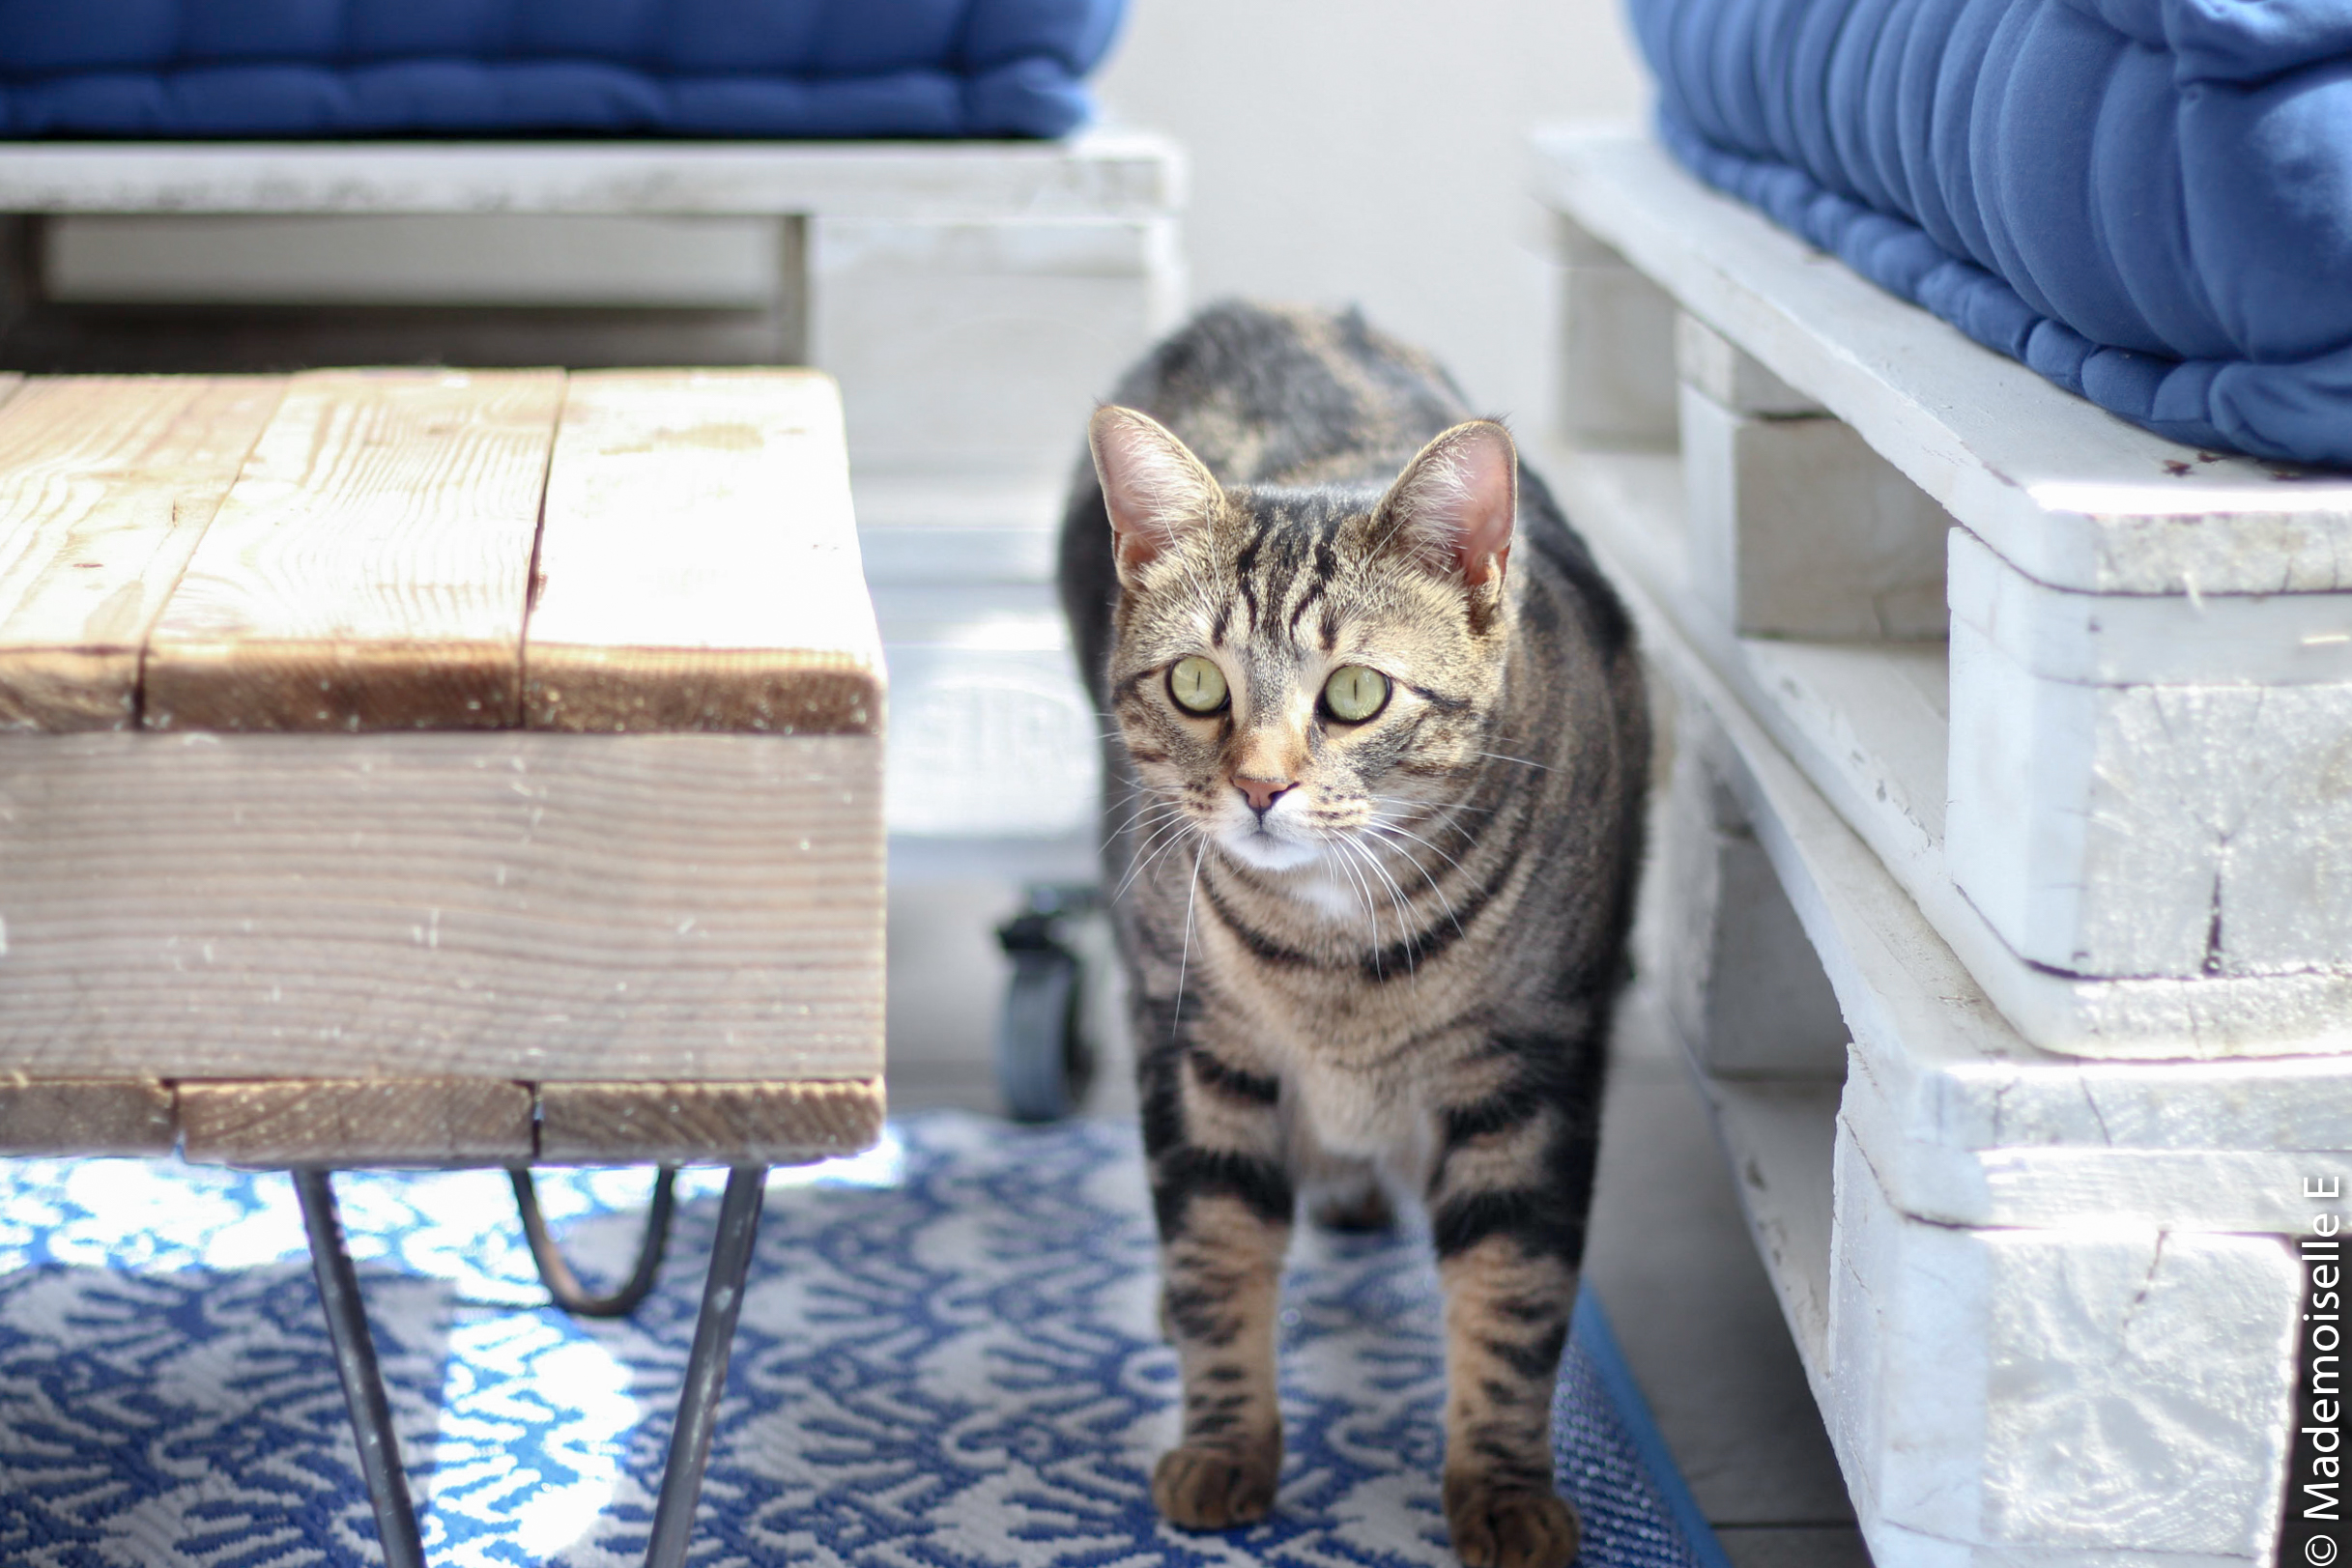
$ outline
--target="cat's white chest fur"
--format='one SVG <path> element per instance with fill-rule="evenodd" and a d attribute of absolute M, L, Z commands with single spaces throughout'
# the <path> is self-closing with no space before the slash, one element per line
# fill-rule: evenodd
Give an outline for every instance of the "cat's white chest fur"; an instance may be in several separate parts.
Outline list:
<path fill-rule="evenodd" d="M 1285 890 L 1294 898 L 1324 916 L 1336 921 L 1361 923 L 1368 920 L 1369 897 L 1363 884 L 1342 871 L 1333 860 L 1326 858 L 1313 861 L 1288 874 Z"/>
<path fill-rule="evenodd" d="M 1318 1147 L 1332 1155 L 1371 1161 L 1400 1171 L 1417 1165 L 1425 1124 L 1409 1098 L 1384 1078 L 1303 1053 L 1285 1075 L 1286 1108 L 1305 1123 Z"/>
<path fill-rule="evenodd" d="M 1368 1071 L 1351 1058 L 1354 1052 L 1333 1049 L 1334 1026 L 1345 1035 L 1345 1024 L 1326 1013 L 1288 1018 L 1282 1043 L 1267 1041 L 1280 1055 L 1286 1115 L 1303 1124 L 1318 1147 L 1333 1155 L 1374 1161 L 1396 1168 L 1409 1166 L 1425 1137 L 1425 1118 L 1417 1113 L 1410 1091 L 1394 1071 Z M 1376 898 L 1370 870 L 1352 874 L 1345 862 L 1322 858 L 1288 872 L 1281 880 L 1284 893 L 1353 937 L 1392 935 L 1392 926 L 1378 919 L 1389 907 Z"/>

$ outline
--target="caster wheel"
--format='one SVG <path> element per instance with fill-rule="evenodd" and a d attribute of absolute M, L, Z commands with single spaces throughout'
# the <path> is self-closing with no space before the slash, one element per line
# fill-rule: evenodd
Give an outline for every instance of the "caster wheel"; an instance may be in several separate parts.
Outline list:
<path fill-rule="evenodd" d="M 1081 1103 L 1092 1077 L 1095 1056 L 1082 1029 L 1081 1010 L 1083 966 L 1056 930 L 1060 917 L 1083 906 L 1072 889 L 1032 889 L 1027 910 L 999 928 L 998 938 L 1014 966 L 998 1022 L 995 1058 L 999 1084 L 1009 1113 L 1017 1122 L 1054 1122 L 1073 1113 Z"/>

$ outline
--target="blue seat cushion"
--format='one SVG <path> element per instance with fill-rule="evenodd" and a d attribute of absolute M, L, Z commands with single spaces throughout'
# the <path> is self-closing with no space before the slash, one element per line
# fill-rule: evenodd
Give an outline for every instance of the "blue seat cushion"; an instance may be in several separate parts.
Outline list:
<path fill-rule="evenodd" d="M 1660 83 L 1659 132 L 1685 166 L 1885 286 L 2114 413 L 2180 441 L 2293 461 L 2352 468 L 2352 0 L 1630 0 L 1637 33 Z"/>
<path fill-rule="evenodd" d="M 12 137 L 342 137 L 373 135 L 661 134 L 708 137 L 1017 137 L 1064 135 L 1091 115 L 1083 79 L 1106 51 L 1126 0 L 0 0 L 0 135 Z"/>

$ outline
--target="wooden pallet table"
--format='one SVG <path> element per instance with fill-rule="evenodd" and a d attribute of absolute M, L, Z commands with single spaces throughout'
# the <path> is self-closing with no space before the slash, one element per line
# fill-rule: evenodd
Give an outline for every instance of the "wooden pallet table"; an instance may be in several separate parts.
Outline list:
<path fill-rule="evenodd" d="M 2302 1281 L 2287 1244 L 2326 1205 L 2303 1193 L 2352 1174 L 2352 826 L 2343 781 L 2352 697 L 2352 480 L 2175 446 L 2080 403 L 1702 186 L 1637 133 L 1579 130 L 1537 139 L 1538 185 L 1558 217 L 1565 301 L 1559 489 L 1624 582 L 1679 708 L 1675 782 L 1661 814 L 1654 952 L 1879 1564 L 2238 1565 L 2269 1560 L 2282 1507 Z"/>
<path fill-rule="evenodd" d="M 1086 865 L 1096 793 L 1094 716 L 1072 673 L 1050 587 L 1051 536 L 1086 416 L 1122 369 L 1177 322 L 1186 290 L 1177 224 L 1185 198 L 1185 160 L 1165 137 L 1102 130 L 1056 142 L 423 142 L 12 145 L 0 150 L 1 262 L 29 315 L 11 339 L 35 364 L 151 369 L 219 369 L 222 333 L 159 332 L 107 305 L 212 304 L 266 364 L 438 356 L 456 363 L 563 363 L 804 362 L 828 371 L 843 387 L 866 558 L 898 681 L 899 766 L 888 797 L 903 847 L 937 845 L 941 865 L 1019 865 L 1043 853 L 1068 870 Z M 660 308 L 616 309 L 609 255 L 636 255 L 669 279 Z M 562 310 L 502 275 L 501 261 L 518 250 L 555 257 Z M 953 847 L 978 840 L 1011 840 L 976 861 Z"/>
<path fill-rule="evenodd" d="M 323 1171 L 356 1165 L 709 1162 L 734 1166 L 726 1230 L 739 1284 L 763 1167 L 860 1150 L 881 1130 L 883 886 L 881 646 L 859 569 L 838 394 L 809 371 L 557 372 L 324 371 L 289 377 L 10 379 L 0 431 L 0 1153 L 146 1154 L 303 1170 L 313 1240 L 366 1457 L 373 1371 Z M 415 1522 L 370 1468 L 391 1561 L 414 1561 Z M 681 1552 L 699 1449 L 665 1512 Z M 697 1361 L 724 1373 L 725 1333 Z"/>

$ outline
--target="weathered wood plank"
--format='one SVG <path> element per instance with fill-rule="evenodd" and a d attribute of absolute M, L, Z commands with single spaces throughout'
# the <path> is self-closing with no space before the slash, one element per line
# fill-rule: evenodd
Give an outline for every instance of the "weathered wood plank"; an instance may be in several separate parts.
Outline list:
<path fill-rule="evenodd" d="M 337 736 L 109 733 L 0 737 L 0 1066 L 39 1075 L 116 1073 L 200 1077 L 461 1076 L 521 1080 L 865 1078 L 881 1070 L 883 907 L 880 739 L 872 736 L 574 735 L 507 730 Z"/>
<path fill-rule="evenodd" d="M 528 1085 L 485 1079 L 431 1078 L 369 1080 L 181 1081 L 177 1089 L 185 1155 L 191 1161 L 261 1166 L 453 1165 L 521 1163 L 531 1157 L 533 1133 L 531 1095 Z"/>
<path fill-rule="evenodd" d="M 538 1088 L 538 1158 L 548 1163 L 668 1162 L 792 1164 L 855 1153 L 871 1146 L 880 1137 L 885 1110 L 882 1079 L 824 1082 L 541 1083 Z"/>
<path fill-rule="evenodd" d="M 0 728 L 58 731 L 135 726 L 140 650 L 175 584 L 284 389 L 280 378 L 87 377 L 36 380 L 0 405 Z"/>
<path fill-rule="evenodd" d="M 531 727 L 588 731 L 754 730 L 787 734 L 878 733 L 882 721 L 881 647 L 860 568 L 837 391 L 829 378 L 807 370 L 590 373 L 571 377 L 550 470 L 525 654 L 525 722 Z"/>
<path fill-rule="evenodd" d="M 1183 201 L 1184 160 L 1163 136 L 1097 131 L 1055 143 L 818 143 L 502 142 L 444 145 L 422 142 L 245 144 L 13 144 L 0 151 L 0 211 L 54 213 L 553 213 L 773 214 L 839 212 L 933 221 L 1140 214 L 1172 211 Z"/>
<path fill-rule="evenodd" d="M 30 1079 L 18 1075 L 0 1079 L 0 1154 L 11 1155 L 158 1155 L 171 1153 L 175 1140 L 173 1093 L 160 1080 L 132 1078 Z"/>
<path fill-rule="evenodd" d="M 278 730 L 495 727 L 518 722 L 522 627 L 531 549 L 562 381 L 561 372 L 332 371 L 297 376 L 192 557 L 150 641 L 145 668 L 145 723 L 156 729 Z"/>

